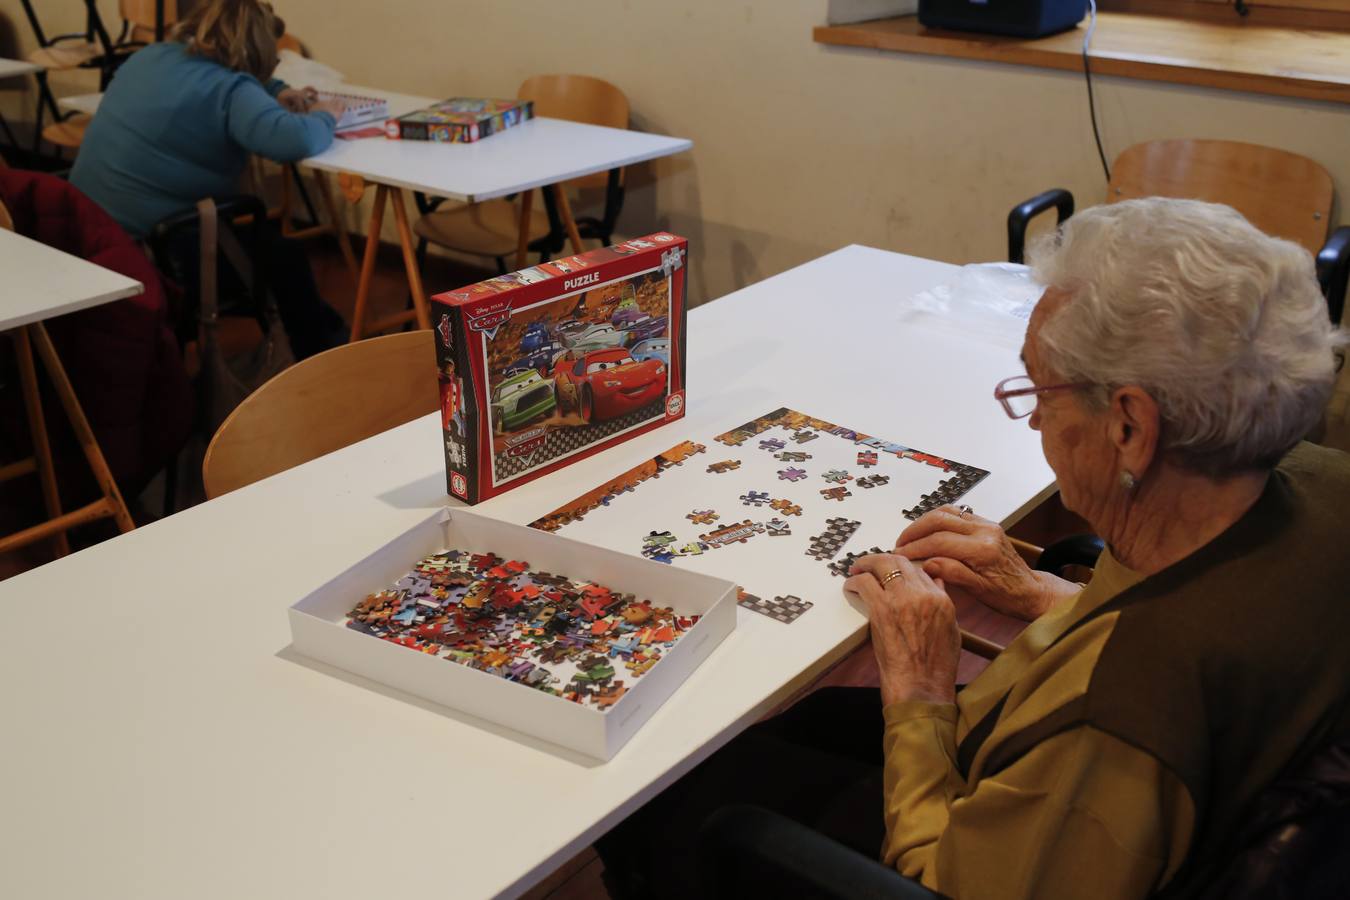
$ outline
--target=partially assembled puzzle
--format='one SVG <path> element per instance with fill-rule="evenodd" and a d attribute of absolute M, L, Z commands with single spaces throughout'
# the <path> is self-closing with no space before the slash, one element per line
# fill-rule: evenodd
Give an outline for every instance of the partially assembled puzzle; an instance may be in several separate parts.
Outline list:
<path fill-rule="evenodd" d="M 789 625 L 813 607 L 825 578 L 844 577 L 855 558 L 892 546 L 905 524 L 932 509 L 959 502 L 989 471 L 876 438 L 784 407 L 715 437 L 715 448 L 688 440 L 628 471 L 533 522 L 531 526 L 598 545 L 638 552 L 657 562 L 684 565 L 743 584 L 740 605 Z"/>
<path fill-rule="evenodd" d="M 462 550 L 448 550 L 425 558 L 390 588 L 365 597 L 348 613 L 347 627 L 422 653 L 430 654 L 607 712 L 626 691 L 624 678 L 637 679 L 653 667 L 698 620 L 595 583 L 574 581 L 563 575 L 532 571 L 527 563 Z"/>

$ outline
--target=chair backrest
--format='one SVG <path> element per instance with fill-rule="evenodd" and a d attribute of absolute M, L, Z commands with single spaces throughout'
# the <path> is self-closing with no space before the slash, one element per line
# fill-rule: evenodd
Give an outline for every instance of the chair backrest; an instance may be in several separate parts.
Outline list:
<path fill-rule="evenodd" d="M 1229 141 L 1179 139 L 1146 142 L 1129 147 L 1116 158 L 1108 190 L 1108 202 L 1152 196 L 1194 199 L 1231 205 L 1263 232 L 1297 242 L 1316 255 L 1324 244 L 1330 227 L 1334 190 L 1331 176 L 1321 165 L 1303 156 L 1272 148 Z"/>
<path fill-rule="evenodd" d="M 156 22 L 156 0 L 119 0 L 119 11 L 123 19 L 135 28 L 149 31 L 148 40 L 152 41 Z M 175 25 L 179 18 L 177 0 L 163 0 L 163 13 L 166 30 Z M 147 39 L 137 34 L 136 39 Z"/>
<path fill-rule="evenodd" d="M 535 101 L 535 115 L 622 129 L 628 129 L 630 110 L 628 100 L 621 90 L 607 81 L 586 75 L 555 74 L 534 76 L 523 82 L 517 93 L 518 98 Z M 580 186 L 605 186 L 607 177 L 604 172 L 571 181 Z"/>
<path fill-rule="evenodd" d="M 226 419 L 212 439 L 203 461 L 203 480 L 207 498 L 214 498 L 439 409 L 439 394 L 432 330 L 393 334 L 352 343 L 312 356 L 277 375 L 244 400 Z"/>

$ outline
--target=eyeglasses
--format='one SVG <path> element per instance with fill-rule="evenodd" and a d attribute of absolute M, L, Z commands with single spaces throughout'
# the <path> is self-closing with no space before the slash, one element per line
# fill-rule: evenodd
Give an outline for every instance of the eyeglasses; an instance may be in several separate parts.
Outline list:
<path fill-rule="evenodd" d="M 1037 408 L 1037 395 L 1048 392 L 1093 386 L 1091 382 L 1066 383 L 1041 387 L 1037 387 L 1028 375 L 1020 375 L 1004 379 L 995 387 L 994 396 L 1002 405 L 1007 415 L 1014 420 L 1031 415 Z"/>

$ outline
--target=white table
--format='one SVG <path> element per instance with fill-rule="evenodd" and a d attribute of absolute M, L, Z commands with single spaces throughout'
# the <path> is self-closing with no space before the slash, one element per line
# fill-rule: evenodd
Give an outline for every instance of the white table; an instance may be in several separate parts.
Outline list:
<path fill-rule="evenodd" d="M 12 623 L 0 633 L 0 694 L 7 737 L 0 787 L 7 829 L 0 847 L 0 896 L 43 898 L 420 898 L 431 894 L 462 899 L 518 895 L 864 638 L 863 618 L 844 597 L 817 605 L 793 627 L 741 610 L 737 629 L 626 747 L 604 765 L 521 737 L 296 656 L 288 649 L 287 606 L 446 502 L 438 416 L 432 415 L 0 584 L 0 605 Z M 992 471 L 968 498 L 982 514 L 1011 523 L 1053 487 L 1035 432 L 1007 418 L 992 397 L 994 383 L 1021 370 L 1015 351 L 898 324 L 896 299 L 950 277 L 952 266 L 853 246 L 738 292 L 690 313 L 689 417 L 478 506 L 490 515 L 521 524 L 687 437 L 712 434 L 783 404 Z M 50 619 L 28 626 L 36 602 L 52 603 Z"/>
<path fill-rule="evenodd" d="M 516 265 L 524 268 L 533 191 L 537 188 L 550 188 L 575 254 L 584 251 L 562 182 L 682 152 L 693 147 L 690 140 L 540 117 L 471 144 L 376 139 L 336 140 L 328 150 L 303 162 L 312 169 L 337 172 L 349 180 L 354 176 L 378 185 L 367 231 L 367 244 L 359 278 L 353 323 L 353 339 L 416 319 L 420 328 L 430 328 L 430 313 L 418 270 L 403 189 L 466 202 L 478 202 L 518 193 L 522 197 Z M 366 325 L 364 317 L 386 200 L 392 204 L 415 308 Z M 387 98 L 392 118 L 433 104 L 437 98 L 398 94 L 364 86 L 342 84 L 344 93 Z"/>
<path fill-rule="evenodd" d="M 135 526 L 42 321 L 46 319 L 142 293 L 144 287 L 140 282 L 0 227 L 0 271 L 5 275 L 0 291 L 0 332 L 8 332 L 14 340 L 22 390 L 33 443 L 33 457 L 0 467 L 0 481 L 36 473 L 41 482 L 48 521 L 0 538 L 0 553 L 51 537 L 57 556 L 68 552 L 65 530 L 101 518 L 112 517 L 124 533 Z M 62 512 L 32 354 L 35 347 L 46 369 L 102 492 L 100 499 L 80 509 Z"/>
<path fill-rule="evenodd" d="M 0 58 L 0 80 L 9 78 L 23 76 L 40 70 L 40 66 L 30 62 L 5 58 Z"/>
<path fill-rule="evenodd" d="M 69 95 L 58 98 L 57 103 L 59 107 L 74 112 L 92 116 L 96 113 L 104 96 L 103 92 L 95 92 L 83 94 Z"/>

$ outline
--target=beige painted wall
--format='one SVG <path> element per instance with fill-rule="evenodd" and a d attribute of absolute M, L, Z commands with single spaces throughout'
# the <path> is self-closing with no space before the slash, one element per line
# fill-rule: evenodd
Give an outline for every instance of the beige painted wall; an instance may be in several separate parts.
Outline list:
<path fill-rule="evenodd" d="M 681 2 L 594 0 L 393 0 L 378 7 L 345 0 L 277 0 L 278 9 L 319 59 L 345 72 L 350 81 L 429 95 L 509 95 L 531 73 L 569 71 L 596 75 L 618 84 L 632 100 L 635 128 L 692 138 L 693 153 L 652 164 L 634 173 L 620 230 L 629 235 L 664 227 L 690 237 L 694 256 L 692 295 L 696 301 L 714 298 L 852 241 L 957 262 L 1003 258 L 1008 207 L 1047 186 L 1065 186 L 1085 205 L 1103 197 L 1104 184 L 1092 139 L 1081 76 L 1025 68 L 824 47 L 811 42 L 810 27 L 825 21 L 826 0 L 685 0 Z M 1350 109 L 1332 105 L 1115 79 L 1098 79 L 1098 107 L 1109 156 L 1142 139 L 1183 136 L 1234 139 L 1280 147 L 1315 158 L 1332 172 L 1340 196 L 1350 196 Z M 18 15 L 18 0 L 0 0 L 0 14 Z"/>

